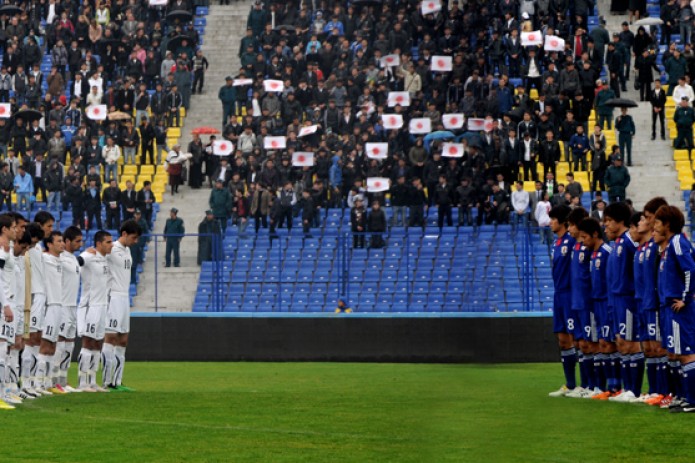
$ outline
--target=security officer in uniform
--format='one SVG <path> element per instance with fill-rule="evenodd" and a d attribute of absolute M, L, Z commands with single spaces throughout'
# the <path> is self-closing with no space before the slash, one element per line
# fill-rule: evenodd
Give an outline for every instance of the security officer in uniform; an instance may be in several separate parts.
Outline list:
<path fill-rule="evenodd" d="M 677 149 L 687 149 L 690 151 L 693 147 L 693 131 L 692 126 L 695 121 L 695 112 L 689 104 L 689 99 L 685 95 L 681 100 L 680 106 L 676 110 L 674 114 L 674 119 L 677 129 L 677 136 L 674 142 L 674 147 Z"/>
<path fill-rule="evenodd" d="M 182 219 L 177 216 L 179 210 L 173 207 L 170 212 L 170 217 L 166 222 L 164 230 L 164 234 L 166 237 L 166 255 L 165 266 L 170 268 L 172 253 L 174 258 L 174 267 L 180 267 L 180 257 L 179 250 L 181 241 L 185 232 L 184 223 Z"/>

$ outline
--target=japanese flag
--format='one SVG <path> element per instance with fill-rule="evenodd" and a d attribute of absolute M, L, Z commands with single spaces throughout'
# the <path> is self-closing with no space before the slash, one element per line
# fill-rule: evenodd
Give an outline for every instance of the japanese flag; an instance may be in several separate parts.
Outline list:
<path fill-rule="evenodd" d="M 409 132 L 412 134 L 425 134 L 430 133 L 432 129 L 431 124 L 431 118 L 414 118 L 410 120 L 409 127 Z"/>
<path fill-rule="evenodd" d="M 318 129 L 318 125 L 313 125 L 309 126 L 305 126 L 300 128 L 298 135 L 298 137 L 302 137 L 310 135 L 316 133 Z"/>
<path fill-rule="evenodd" d="M 429 14 L 435 13 L 441 10 L 442 8 L 441 2 L 438 0 L 425 0 L 421 5 L 421 12 L 423 16 Z"/>
<path fill-rule="evenodd" d="M 399 92 L 390 91 L 388 95 L 387 103 L 388 107 L 393 107 L 397 105 L 406 106 L 410 106 L 410 96 L 409 92 L 405 91 L 397 91 Z"/>
<path fill-rule="evenodd" d="M 86 114 L 90 119 L 95 120 L 105 120 L 107 116 L 107 105 L 90 105 L 86 110 Z"/>
<path fill-rule="evenodd" d="M 9 118 L 11 115 L 11 105 L 8 103 L 3 103 L 1 104 L 0 105 L 0 118 Z"/>
<path fill-rule="evenodd" d="M 253 83 L 253 79 L 247 78 L 243 78 L 241 79 L 234 79 L 232 85 L 233 86 L 239 86 L 252 85 Z"/>
<path fill-rule="evenodd" d="M 388 154 L 388 143 L 366 143 L 365 147 L 366 151 L 367 158 L 378 159 L 386 159 Z"/>
<path fill-rule="evenodd" d="M 286 149 L 286 137 L 282 136 L 266 136 L 264 139 L 264 148 L 269 150 Z"/>
<path fill-rule="evenodd" d="M 390 189 L 390 181 L 388 178 L 380 177 L 368 177 L 367 180 L 367 191 L 373 193 L 387 191 Z"/>
<path fill-rule="evenodd" d="M 553 35 L 549 35 L 545 37 L 544 49 L 547 51 L 564 51 L 565 47 L 565 43 L 564 39 Z"/>
<path fill-rule="evenodd" d="M 399 129 L 403 126 L 403 116 L 399 114 L 387 114 L 382 116 L 383 124 L 384 128 L 392 130 Z"/>
<path fill-rule="evenodd" d="M 268 92 L 282 92 L 284 89 L 284 85 L 282 81 L 279 80 L 275 80 L 267 79 L 263 81 L 265 91 Z"/>
<path fill-rule="evenodd" d="M 464 121 L 465 119 L 463 114 L 444 114 L 442 117 L 443 124 L 446 129 L 459 129 L 463 127 Z"/>
<path fill-rule="evenodd" d="M 400 59 L 399 55 L 395 54 L 392 54 L 382 57 L 380 61 L 382 66 L 385 67 L 396 66 L 400 65 Z"/>
<path fill-rule="evenodd" d="M 458 158 L 463 157 L 464 151 L 463 144 L 449 143 L 444 143 L 442 149 L 442 156 L 447 157 Z"/>
<path fill-rule="evenodd" d="M 467 129 L 470 131 L 480 131 L 484 130 L 485 126 L 485 119 L 479 118 L 469 118 L 468 121 L 467 125 Z"/>
<path fill-rule="evenodd" d="M 483 128 L 485 132 L 491 132 L 493 128 L 493 125 L 494 121 L 491 117 L 485 119 Z"/>
<path fill-rule="evenodd" d="M 169 0 L 149 0 L 149 6 L 166 6 L 168 1 Z"/>
<path fill-rule="evenodd" d="M 539 45 L 543 44 L 543 36 L 540 30 L 536 31 L 526 32 L 521 32 L 521 42 L 522 46 L 528 46 Z"/>
<path fill-rule="evenodd" d="M 300 167 L 307 166 L 314 166 L 314 152 L 295 152 L 292 156 L 292 165 Z"/>
<path fill-rule="evenodd" d="M 232 154 L 234 150 L 234 146 L 233 143 L 227 140 L 217 140 L 213 142 L 213 154 L 219 156 L 227 156 Z"/>
<path fill-rule="evenodd" d="M 431 71 L 446 72 L 452 71 L 453 67 L 453 62 L 452 57 L 448 56 L 433 56 L 431 62 Z"/>

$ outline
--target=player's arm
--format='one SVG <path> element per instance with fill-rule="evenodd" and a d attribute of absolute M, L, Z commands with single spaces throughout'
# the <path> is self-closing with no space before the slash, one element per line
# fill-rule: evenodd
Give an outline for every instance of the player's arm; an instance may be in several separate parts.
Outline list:
<path fill-rule="evenodd" d="M 693 278 L 695 278 L 695 260 L 693 259 L 691 245 L 681 234 L 673 243 L 674 251 L 681 275 L 683 283 L 683 289 L 682 298 L 673 302 L 672 306 L 673 310 L 678 312 L 685 306 L 688 301 L 692 301 L 695 292 L 694 289 Z"/>
<path fill-rule="evenodd" d="M 6 321 L 11 322 L 13 319 L 13 313 L 9 304 L 9 297 L 10 289 L 8 283 L 4 279 L 0 278 L 0 284 L 2 287 L 0 291 L 0 305 L 3 309 L 3 314 Z M 3 270 L 6 264 L 7 254 L 3 253 L 0 257 L 0 271 L 4 271 Z"/>

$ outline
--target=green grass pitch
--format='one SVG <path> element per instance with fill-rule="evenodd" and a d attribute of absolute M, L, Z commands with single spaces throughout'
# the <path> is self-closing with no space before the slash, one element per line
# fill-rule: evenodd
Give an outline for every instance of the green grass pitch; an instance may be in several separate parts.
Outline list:
<path fill-rule="evenodd" d="M 13 411 L 0 411 L 3 444 L 1 462 L 330 462 L 627 462 L 694 462 L 695 416 L 669 413 L 651 406 L 572 399 L 550 399 L 546 394 L 561 384 L 560 364 L 475 365 L 303 363 L 130 363 L 126 365 L 126 383 L 137 389 L 137 393 L 79 394 L 28 401 Z"/>

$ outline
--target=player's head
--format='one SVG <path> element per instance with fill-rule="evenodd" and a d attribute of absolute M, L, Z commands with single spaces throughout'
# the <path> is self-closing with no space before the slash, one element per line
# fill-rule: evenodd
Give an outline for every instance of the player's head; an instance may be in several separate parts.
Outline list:
<path fill-rule="evenodd" d="M 604 214 L 604 222 L 607 235 L 609 239 L 613 240 L 619 237 L 629 226 L 630 218 L 632 213 L 628 205 L 623 202 L 619 202 L 613 203 L 606 207 Z"/>
<path fill-rule="evenodd" d="M 643 215 L 649 227 L 650 233 L 653 229 L 654 225 L 654 217 L 657 211 L 661 206 L 668 205 L 667 201 L 662 197 L 655 197 L 648 201 L 645 205 L 643 211 Z"/>
<path fill-rule="evenodd" d="M 660 243 L 669 239 L 673 235 L 681 233 L 685 223 L 685 219 L 680 209 L 674 206 L 664 205 L 658 209 L 655 215 L 654 230 L 654 237 L 656 242 Z"/>
<path fill-rule="evenodd" d="M 578 238 L 579 232 L 578 226 L 580 222 L 590 215 L 588 213 L 583 207 L 577 207 L 572 209 L 568 216 L 567 221 L 569 226 L 568 229 L 569 232 L 575 239 Z"/>
<path fill-rule="evenodd" d="M 569 213 L 570 215 L 571 209 L 566 205 L 559 205 L 552 208 L 549 213 L 550 221 L 550 227 L 552 232 L 557 234 L 563 232 L 567 229 L 568 224 L 567 224 Z"/>
<path fill-rule="evenodd" d="M 17 237 L 23 236 L 26 229 L 26 226 L 28 222 L 26 218 L 20 213 L 15 211 L 11 211 L 6 214 L 13 216 L 15 220 L 17 231 Z"/>
<path fill-rule="evenodd" d="M 27 225 L 26 230 L 30 235 L 33 245 L 44 239 L 44 234 L 43 230 L 39 224 L 34 222 L 32 222 Z"/>
<path fill-rule="evenodd" d="M 19 236 L 18 234 L 18 239 L 15 243 L 14 250 L 15 256 L 19 256 L 23 255 L 26 250 L 32 245 L 32 239 L 31 234 L 26 230 L 23 235 Z"/>
<path fill-rule="evenodd" d="M 640 241 L 643 236 L 645 232 L 640 230 L 640 221 L 642 217 L 642 212 L 639 211 L 632 214 L 630 218 L 629 229 L 631 237 L 636 241 Z"/>
<path fill-rule="evenodd" d="M 131 219 L 122 223 L 119 230 L 120 236 L 119 241 L 125 246 L 131 246 L 137 243 L 138 239 L 142 233 L 142 229 L 138 223 Z"/>
<path fill-rule="evenodd" d="M 40 225 L 44 232 L 45 236 L 47 236 L 53 232 L 53 228 L 55 220 L 52 214 L 47 211 L 38 211 L 33 220 Z"/>
<path fill-rule="evenodd" d="M 593 218 L 585 218 L 578 224 L 579 234 L 579 240 L 587 247 L 591 249 L 595 249 L 602 243 L 602 231 L 600 222 Z"/>
<path fill-rule="evenodd" d="M 113 237 L 108 231 L 101 230 L 96 233 L 94 238 L 95 242 L 95 247 L 98 252 L 102 255 L 106 255 L 110 254 L 113 244 Z"/>
<path fill-rule="evenodd" d="M 44 245 L 46 250 L 51 254 L 57 256 L 65 250 L 65 245 L 63 239 L 62 233 L 56 231 L 52 231 L 44 240 Z"/>
<path fill-rule="evenodd" d="M 16 237 L 16 223 L 14 217 L 9 214 L 2 214 L 0 217 L 0 235 L 9 240 L 15 241 Z"/>
<path fill-rule="evenodd" d="M 75 226 L 69 226 L 63 233 L 63 238 L 65 245 L 65 250 L 68 252 L 73 253 L 77 251 L 82 247 L 83 243 L 83 236 L 82 232 L 79 227 Z"/>

